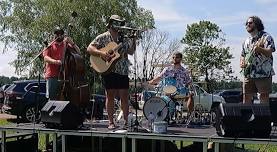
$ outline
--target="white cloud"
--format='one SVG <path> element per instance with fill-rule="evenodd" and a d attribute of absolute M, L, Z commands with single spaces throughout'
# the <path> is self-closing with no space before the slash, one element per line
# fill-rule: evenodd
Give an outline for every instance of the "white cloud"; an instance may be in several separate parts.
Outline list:
<path fill-rule="evenodd" d="M 267 4 L 265 5 L 272 4 L 277 4 L 277 1 L 275 0 L 256 0 L 257 3 L 262 4 Z"/>
<path fill-rule="evenodd" d="M 13 51 L 8 51 L 0 55 L 0 65 L 1 63 L 0 71 L 0 75 L 3 76 L 11 77 L 12 76 L 18 76 L 15 73 L 15 68 L 8 63 L 11 63 L 15 58 L 16 60 L 17 53 Z M 1 45 L 0 47 L 1 49 Z"/>

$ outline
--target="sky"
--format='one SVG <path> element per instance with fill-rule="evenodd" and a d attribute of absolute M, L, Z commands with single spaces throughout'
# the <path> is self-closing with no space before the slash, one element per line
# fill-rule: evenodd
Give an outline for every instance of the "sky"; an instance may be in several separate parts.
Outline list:
<path fill-rule="evenodd" d="M 231 65 L 234 71 L 234 76 L 241 78 L 239 71 L 240 71 L 239 62 L 242 42 L 248 35 L 245 29 L 244 23 L 249 16 L 255 15 L 261 18 L 265 26 L 265 31 L 272 35 L 277 44 L 277 12 L 276 14 L 277 6 L 277 0 L 232 0 L 228 1 L 220 0 L 137 0 L 139 6 L 152 11 L 155 21 L 157 29 L 168 32 L 171 38 L 181 39 L 185 35 L 186 27 L 187 25 L 204 20 L 210 21 L 218 25 L 225 34 L 226 36 L 226 46 L 229 46 L 234 57 L 231 61 Z M 14 73 L 14 68 L 8 65 L 16 56 L 16 52 L 8 52 L 0 55 L 0 75 L 11 76 L 16 76 Z M 273 53 L 274 61 L 274 68 L 277 74 L 277 52 Z M 277 83 L 277 76 L 273 76 L 273 81 Z M 2 48 L 1 43 L 0 48 Z"/>
<path fill-rule="evenodd" d="M 146 9 L 151 10 L 154 16 L 156 27 L 161 30 L 169 33 L 172 38 L 176 38 L 181 40 L 183 36 L 184 37 L 187 25 L 198 22 L 202 20 L 210 21 L 218 25 L 225 34 L 226 41 L 225 45 L 230 47 L 232 49 L 230 51 L 234 58 L 231 61 L 231 65 L 234 72 L 234 76 L 242 77 L 239 73 L 240 69 L 239 64 L 239 60 L 241 51 L 241 47 L 244 40 L 249 35 L 245 29 L 244 25 L 248 17 L 254 15 L 259 16 L 262 20 L 265 27 L 265 31 L 269 33 L 274 39 L 277 45 L 277 12 L 276 14 L 277 6 L 277 0 L 232 0 L 228 1 L 220 0 L 138 0 L 138 5 Z M 277 74 L 277 52 L 273 53 L 274 63 L 274 69 Z M 277 83 L 277 76 L 273 76 L 273 81 Z"/>

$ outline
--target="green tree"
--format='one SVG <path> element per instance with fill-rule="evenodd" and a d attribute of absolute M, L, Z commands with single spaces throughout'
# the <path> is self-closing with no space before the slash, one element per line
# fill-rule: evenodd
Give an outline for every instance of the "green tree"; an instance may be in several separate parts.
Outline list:
<path fill-rule="evenodd" d="M 18 51 L 17 59 L 11 63 L 15 67 L 17 75 L 22 75 L 27 73 L 30 77 L 37 77 L 39 71 L 41 74 L 43 70 L 43 62 L 39 60 L 35 60 L 31 67 L 27 67 L 36 54 L 42 50 L 44 46 L 43 42 L 46 41 L 50 42 L 52 39 L 52 32 L 55 26 L 59 26 L 65 28 L 70 35 L 81 50 L 86 62 L 86 66 L 87 76 L 91 81 L 90 82 L 97 85 L 96 88 L 100 85 L 93 82 L 98 82 L 99 76 L 98 74 L 92 71 L 89 65 L 89 57 L 86 53 L 86 49 L 90 42 L 99 34 L 106 30 L 107 19 L 113 14 L 117 14 L 124 17 L 129 25 L 135 26 L 139 28 L 145 28 L 154 27 L 154 20 L 151 11 L 138 7 L 136 0 L 123 0 L 119 1 L 115 0 L 6 0 L 0 2 L 0 41 L 4 42 L 5 46 L 3 52 L 7 51 L 9 47 Z M 70 17 L 74 10 L 78 15 L 76 18 Z M 69 33 L 68 26 L 69 24 L 73 25 Z"/>
<path fill-rule="evenodd" d="M 185 35 L 181 42 L 185 44 L 184 57 L 185 63 L 189 65 L 192 71 L 194 78 L 204 77 L 208 85 L 208 91 L 210 92 L 212 91 L 210 85 L 211 80 L 216 79 L 223 79 L 227 77 L 232 73 L 232 69 L 230 65 L 230 60 L 232 56 L 229 51 L 231 49 L 228 47 L 224 47 L 225 40 L 224 35 L 222 31 L 219 26 L 209 21 L 201 21 L 198 23 L 194 23 L 187 26 L 186 34 Z"/>

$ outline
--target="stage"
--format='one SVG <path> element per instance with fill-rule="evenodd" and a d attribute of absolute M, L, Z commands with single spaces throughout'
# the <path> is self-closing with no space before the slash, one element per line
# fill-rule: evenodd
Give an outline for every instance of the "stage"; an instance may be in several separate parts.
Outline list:
<path fill-rule="evenodd" d="M 94 140 L 97 139 L 97 142 L 91 142 L 92 146 L 92 151 L 98 151 L 100 152 L 105 151 L 106 145 L 104 140 L 109 138 L 114 139 L 111 141 L 120 141 L 121 145 L 120 148 L 122 152 L 132 151 L 133 152 L 140 152 L 141 146 L 142 141 L 151 141 L 150 148 L 152 152 L 159 151 L 164 152 L 169 151 L 166 142 L 167 141 L 173 142 L 177 141 L 181 141 L 202 142 L 202 152 L 207 152 L 208 143 L 210 142 L 214 143 L 214 152 L 220 152 L 219 143 L 246 144 L 277 144 L 276 129 L 273 129 L 272 133 L 270 138 L 265 139 L 251 138 L 235 138 L 219 137 L 216 133 L 215 127 L 209 126 L 199 126 L 192 128 L 187 128 L 183 125 L 179 125 L 168 127 L 168 131 L 164 134 L 150 133 L 146 132 L 141 128 L 139 126 L 139 132 L 130 131 L 126 130 L 122 130 L 121 126 L 114 130 L 107 130 L 107 121 L 97 121 L 99 122 L 88 123 L 84 123 L 84 125 L 81 129 L 75 130 L 65 130 L 45 128 L 44 124 L 24 123 L 16 124 L 12 124 L 5 126 L 0 126 L 1 134 L 1 151 L 5 152 L 6 138 L 8 137 L 7 133 L 13 132 L 24 133 L 35 133 L 39 134 L 42 133 L 47 134 L 52 136 L 53 144 L 53 152 L 59 151 L 57 148 L 57 138 L 61 139 L 61 146 L 60 148 L 62 152 L 67 152 L 66 148 L 67 148 L 66 142 L 67 136 L 72 136 L 93 137 Z M 49 138 L 45 141 L 49 142 Z M 157 149 L 157 145 L 159 146 Z"/>

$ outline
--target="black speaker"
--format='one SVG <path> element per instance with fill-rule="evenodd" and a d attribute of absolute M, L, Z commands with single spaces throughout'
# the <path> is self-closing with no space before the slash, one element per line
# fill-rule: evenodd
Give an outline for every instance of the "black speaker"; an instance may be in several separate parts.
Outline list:
<path fill-rule="evenodd" d="M 275 127 L 276 125 L 277 127 L 277 109 L 276 111 L 277 107 L 277 97 L 270 97 L 269 99 L 269 103 L 271 115 L 272 121 Z"/>
<path fill-rule="evenodd" d="M 41 110 L 41 121 L 45 124 L 47 128 L 64 129 L 76 129 L 81 126 L 83 122 L 83 118 L 81 114 L 80 110 L 77 106 L 73 104 L 68 101 L 57 101 L 51 100 L 47 102 Z"/>
<path fill-rule="evenodd" d="M 243 104 L 233 104 L 230 103 L 226 104 L 220 104 L 220 105 L 217 110 L 216 117 L 216 129 L 218 136 L 232 137 L 236 138 L 243 137 L 250 138 L 269 137 L 271 132 L 271 115 L 270 111 L 269 104 L 253 104 L 249 105 Z"/>

